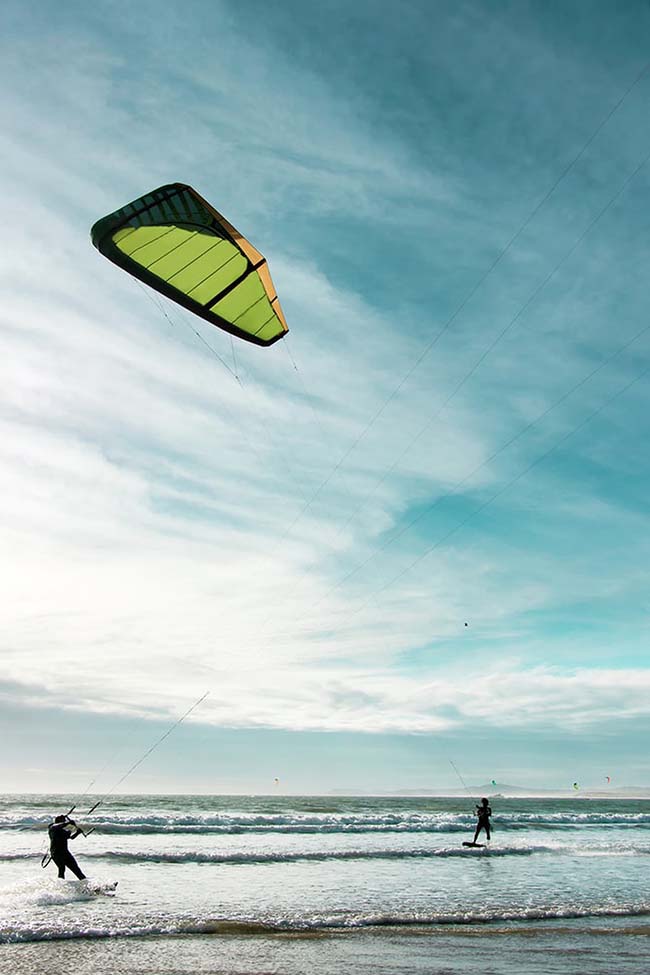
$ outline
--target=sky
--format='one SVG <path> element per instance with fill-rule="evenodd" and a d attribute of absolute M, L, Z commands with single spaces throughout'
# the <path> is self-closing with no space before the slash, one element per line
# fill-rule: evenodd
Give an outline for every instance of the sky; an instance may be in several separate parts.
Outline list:
<path fill-rule="evenodd" d="M 513 2 L 275 2 L 14 2 L 3 4 L 0 59 L 3 187 L 0 396 L 1 534 L 0 709 L 2 789 L 18 791 L 105 792 L 204 693 L 210 694 L 123 784 L 132 792 L 273 792 L 312 792 L 459 788 L 452 761 L 468 783 L 494 780 L 534 788 L 650 784 L 649 566 L 650 246 L 650 10 L 645 3 Z M 265 254 L 291 331 L 266 350 L 238 341 L 151 292 L 97 254 L 88 237 L 95 220 L 161 184 L 178 181 L 194 186 Z"/>

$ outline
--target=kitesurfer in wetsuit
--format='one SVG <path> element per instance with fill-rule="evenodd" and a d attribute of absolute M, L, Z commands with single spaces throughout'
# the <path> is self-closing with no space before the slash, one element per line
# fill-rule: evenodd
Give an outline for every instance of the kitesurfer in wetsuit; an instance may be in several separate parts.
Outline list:
<path fill-rule="evenodd" d="M 68 850 L 68 841 L 77 837 L 81 832 L 73 821 L 64 815 L 58 815 L 48 829 L 50 841 L 50 854 L 52 861 L 57 865 L 59 878 L 64 879 L 66 866 L 80 880 L 85 879 L 85 876 L 79 867 L 74 857 Z"/>
<path fill-rule="evenodd" d="M 482 798 L 481 803 L 476 806 L 476 814 L 478 819 L 473 841 L 475 844 L 482 829 L 485 830 L 487 840 L 489 841 L 491 834 L 489 817 L 493 814 L 487 798 Z"/>

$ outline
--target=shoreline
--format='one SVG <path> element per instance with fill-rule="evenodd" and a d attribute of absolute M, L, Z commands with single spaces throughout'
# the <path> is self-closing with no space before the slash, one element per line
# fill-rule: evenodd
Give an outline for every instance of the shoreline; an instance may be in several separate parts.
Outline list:
<path fill-rule="evenodd" d="M 155 969 L 156 975 L 264 975 L 282 970 L 283 975 L 336 975 L 350 970 L 369 975 L 394 975 L 395 970 L 408 975 L 430 975 L 435 971 L 453 971 L 455 975 L 477 975 L 488 970 L 504 975 L 584 975 L 585 970 L 599 975 L 615 971 L 621 975 L 645 975 L 650 944 L 650 924 L 623 917 L 602 923 L 586 923 L 584 919 L 559 923 L 553 921 L 490 926 L 416 927 L 406 930 L 386 927 L 355 930 L 262 933 L 222 932 L 195 934 L 158 935 L 20 943 L 3 946 L 3 956 L 12 975 L 31 975 L 36 970 L 57 971 L 75 970 L 76 975 L 97 975 L 100 971 L 116 975 L 146 975 Z"/>

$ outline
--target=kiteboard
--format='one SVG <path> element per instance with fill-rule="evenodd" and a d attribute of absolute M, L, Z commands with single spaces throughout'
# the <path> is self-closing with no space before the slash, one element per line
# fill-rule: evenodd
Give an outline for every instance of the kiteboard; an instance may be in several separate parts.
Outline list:
<path fill-rule="evenodd" d="M 476 848 L 485 848 L 486 845 L 481 843 L 471 842 L 467 841 L 463 841 L 462 845 L 465 847 Z"/>
<path fill-rule="evenodd" d="M 110 896 L 115 892 L 118 882 L 103 883 L 86 879 L 78 881 L 72 881 L 78 888 L 86 894 L 97 896 L 105 895 Z"/>

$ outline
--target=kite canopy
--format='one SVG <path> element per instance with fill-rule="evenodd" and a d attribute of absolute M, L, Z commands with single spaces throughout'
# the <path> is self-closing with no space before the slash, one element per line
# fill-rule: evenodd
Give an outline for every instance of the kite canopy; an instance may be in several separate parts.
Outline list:
<path fill-rule="evenodd" d="M 231 224 L 193 189 L 185 184 L 175 183 L 160 187 L 97 221 L 91 229 L 92 244 L 108 259 L 137 278 L 204 319 L 230 333 L 255 344 L 267 346 L 282 338 L 288 329 L 265 259 Z"/>

